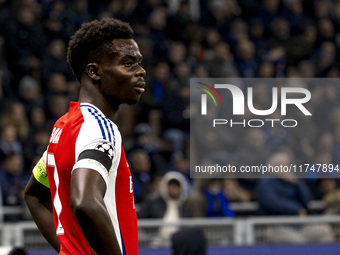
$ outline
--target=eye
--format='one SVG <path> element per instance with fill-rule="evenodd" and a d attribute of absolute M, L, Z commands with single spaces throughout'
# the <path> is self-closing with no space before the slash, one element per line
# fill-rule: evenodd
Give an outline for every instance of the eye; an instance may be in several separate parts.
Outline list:
<path fill-rule="evenodd" d="M 130 61 L 126 61 L 128 62 L 124 62 L 124 66 L 129 67 L 130 67 L 134 64 Z"/>

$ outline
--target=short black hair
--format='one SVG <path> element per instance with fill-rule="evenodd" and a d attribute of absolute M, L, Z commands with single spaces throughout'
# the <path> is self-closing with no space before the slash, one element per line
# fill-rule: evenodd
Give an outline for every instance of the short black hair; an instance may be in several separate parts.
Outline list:
<path fill-rule="evenodd" d="M 79 29 L 70 39 L 67 52 L 67 61 L 78 81 L 80 81 L 82 73 L 88 63 L 98 60 L 110 49 L 112 49 L 112 39 L 132 39 L 133 31 L 131 27 L 128 23 L 112 18 L 104 18 L 99 20 L 94 20 L 90 22 L 83 23 Z"/>
<path fill-rule="evenodd" d="M 170 179 L 168 182 L 168 186 L 173 185 L 179 186 L 180 188 L 181 185 L 179 181 L 180 180 L 174 179 Z"/>

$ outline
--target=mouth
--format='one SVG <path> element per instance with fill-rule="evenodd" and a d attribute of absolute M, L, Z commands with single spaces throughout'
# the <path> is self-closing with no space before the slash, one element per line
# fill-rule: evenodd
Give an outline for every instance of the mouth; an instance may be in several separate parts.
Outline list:
<path fill-rule="evenodd" d="M 134 87 L 134 88 L 137 92 L 141 94 L 142 93 L 145 91 L 145 85 L 146 85 L 144 81 L 139 81 Z"/>

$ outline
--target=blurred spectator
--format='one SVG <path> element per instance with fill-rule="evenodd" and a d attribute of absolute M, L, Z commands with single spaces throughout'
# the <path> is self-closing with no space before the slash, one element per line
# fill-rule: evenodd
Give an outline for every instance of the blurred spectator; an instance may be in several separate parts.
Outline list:
<path fill-rule="evenodd" d="M 69 87 L 67 83 L 66 78 L 64 74 L 59 72 L 53 72 L 48 75 L 47 90 L 47 95 L 67 95 L 67 94 Z"/>
<path fill-rule="evenodd" d="M 8 156 L 14 153 L 17 154 L 21 154 L 22 152 L 22 144 L 18 141 L 15 127 L 9 124 L 7 125 L 2 126 L 1 132 L 0 143 L 0 157 L 1 161 Z"/>
<path fill-rule="evenodd" d="M 205 58 L 208 60 L 212 58 L 213 57 L 213 53 L 212 51 L 219 42 L 221 42 L 221 36 L 218 31 L 214 28 L 210 28 L 206 30 L 206 36 L 203 41 L 203 45 L 205 52 Z M 220 55 L 216 54 L 215 54 L 217 58 Z"/>
<path fill-rule="evenodd" d="M 253 18 L 249 23 L 249 39 L 254 43 L 256 50 L 256 57 L 262 59 L 265 55 L 269 49 L 269 45 L 268 40 L 265 39 L 265 26 L 261 20 L 262 19 L 257 18 Z"/>
<path fill-rule="evenodd" d="M 338 96 L 337 88 L 332 84 L 323 84 L 320 88 L 321 95 L 322 97 L 320 101 L 316 102 L 315 113 L 314 111 L 313 117 L 314 123 L 317 123 L 319 132 L 321 133 L 331 131 L 333 126 L 331 123 L 332 119 L 331 117 L 334 116 L 334 113 L 339 112 L 335 110 L 337 105 L 337 94 Z M 329 111 L 334 112 L 333 114 L 328 113 L 331 112 Z"/>
<path fill-rule="evenodd" d="M 295 215 L 304 216 L 308 214 L 308 204 L 311 200 L 311 196 L 307 186 L 303 180 L 296 178 L 295 173 L 279 171 L 266 178 L 265 177 L 259 180 L 256 191 L 257 199 L 259 203 L 259 213 L 266 215 Z M 331 242 L 333 239 L 333 234 L 330 227 L 324 224 L 310 224 L 297 229 L 292 227 L 286 226 L 268 227 L 266 230 L 266 235 L 269 241 L 275 243 L 296 243 L 319 242 L 317 243 Z M 268 164 L 272 166 L 289 166 L 293 162 L 290 155 L 285 152 L 279 152 L 271 155 L 268 160 Z"/>
<path fill-rule="evenodd" d="M 10 81 L 11 79 L 11 75 L 8 69 L 6 64 L 0 60 L 0 108 L 1 106 L 0 114 L 4 114 L 3 113 L 4 108 L 8 102 L 9 101 L 14 97 L 14 92 L 12 88 L 11 87 Z M 0 57 L 2 55 L 1 53 Z"/>
<path fill-rule="evenodd" d="M 332 5 L 330 1 L 319 0 L 321 1 L 316 1 L 314 7 L 314 15 L 317 20 L 324 18 L 326 18 L 330 16 L 330 9 L 329 7 L 333 8 L 333 3 Z"/>
<path fill-rule="evenodd" d="M 233 157 L 237 167 L 239 167 L 242 165 L 253 166 L 257 166 L 265 162 L 271 151 L 271 146 L 267 142 L 267 138 L 265 134 L 262 129 L 258 128 L 252 128 L 245 134 L 243 142 L 241 141 L 239 149 L 235 153 Z M 248 173 L 241 177 L 244 177 L 240 181 L 241 186 L 250 192 L 254 193 L 256 183 L 256 179 L 252 178 L 249 178 L 249 173 Z M 252 197 L 254 196 L 252 193 Z"/>
<path fill-rule="evenodd" d="M 114 121 L 117 125 L 117 126 L 121 126 L 120 131 L 122 136 L 131 138 L 133 135 L 134 130 L 136 123 L 136 113 L 133 108 L 132 108 L 127 105 L 120 105 L 119 110 L 116 115 Z M 124 143 L 126 143 L 126 141 L 124 138 Z M 133 147 L 133 144 L 130 146 Z"/>
<path fill-rule="evenodd" d="M 236 49 L 236 65 L 241 76 L 247 78 L 251 78 L 256 76 L 255 71 L 256 73 L 257 63 L 255 57 L 255 48 L 253 43 L 247 39 L 242 39 L 238 41 Z"/>
<path fill-rule="evenodd" d="M 340 158 L 340 124 L 339 124 L 335 127 L 334 132 L 333 154 L 335 158 L 334 157 L 334 162 L 339 162 Z"/>
<path fill-rule="evenodd" d="M 223 182 L 223 192 L 228 200 L 231 202 L 249 202 L 251 199 L 251 194 L 240 186 L 239 182 L 237 179 L 229 178 L 225 178 Z"/>
<path fill-rule="evenodd" d="M 280 172 L 268 178 L 263 178 L 259 180 L 256 190 L 257 201 L 259 202 L 259 210 L 260 214 L 269 215 L 307 215 L 308 205 L 311 199 L 310 193 L 304 181 L 305 180 L 297 179 L 293 173 L 288 173 Z M 283 152 L 271 154 L 268 160 L 268 164 L 272 166 L 289 166 L 292 162 L 290 154 Z"/>
<path fill-rule="evenodd" d="M 179 2 L 179 6 L 177 12 L 172 15 L 169 16 L 167 22 L 167 28 L 166 26 L 167 34 L 168 38 L 175 41 L 185 41 L 185 34 L 187 27 L 191 22 L 191 17 L 189 11 L 189 5 L 187 1 L 177 1 Z M 170 3 L 176 1 L 169 1 Z"/>
<path fill-rule="evenodd" d="M 0 33 L 1 35 L 5 34 L 6 30 L 6 25 L 11 19 L 11 13 L 9 0 L 1 0 L 0 3 Z"/>
<path fill-rule="evenodd" d="M 213 0 L 208 2 L 204 3 L 206 6 L 202 5 L 204 1 L 202 1 L 201 11 L 203 12 L 202 14 L 202 18 L 201 22 L 204 26 L 209 27 L 213 27 L 217 28 L 217 29 L 222 36 L 224 36 L 227 31 L 229 31 L 229 22 L 233 19 L 234 15 L 237 11 L 236 8 L 237 8 L 234 1 Z"/>
<path fill-rule="evenodd" d="M 183 175 L 179 173 L 175 172 L 169 172 L 164 175 L 160 184 L 160 192 L 149 197 L 140 207 L 137 211 L 138 218 L 160 218 L 167 222 L 175 222 L 181 218 L 186 216 L 186 213 L 184 209 L 184 205 L 188 196 L 189 188 L 188 184 Z M 152 242 L 151 246 L 155 247 L 163 245 L 174 232 L 178 230 L 178 227 L 174 226 L 165 226 L 158 229 L 159 234 Z"/>
<path fill-rule="evenodd" d="M 269 29 L 270 24 L 272 24 L 273 20 L 279 16 L 280 12 L 280 0 L 260 0 L 261 4 L 259 7 L 257 17 L 259 17 L 262 21 L 265 26 L 266 26 L 266 30 L 270 30 Z"/>
<path fill-rule="evenodd" d="M 289 21 L 291 29 L 293 35 L 297 34 L 301 34 L 301 33 L 310 22 L 310 20 L 305 13 L 303 7 L 303 1 L 301 0 L 285 0 L 283 1 L 285 9 L 283 14 Z"/>
<path fill-rule="evenodd" d="M 211 59 L 207 61 L 208 67 L 208 71 L 212 78 L 213 77 L 219 78 L 224 77 L 230 77 L 237 76 L 238 72 L 235 67 L 234 64 L 234 60 L 229 48 L 229 45 L 223 42 L 219 42 L 214 46 L 213 51 L 213 55 Z"/>
<path fill-rule="evenodd" d="M 139 218 L 162 218 L 168 221 L 175 221 L 181 217 L 186 216 L 183 205 L 186 200 L 189 191 L 189 187 L 187 182 L 184 177 L 181 173 L 173 172 L 168 172 L 162 177 L 160 185 L 160 189 L 158 193 L 154 193 L 153 195 L 148 197 L 144 203 L 140 205 L 140 209 L 136 212 Z"/>
<path fill-rule="evenodd" d="M 216 113 L 208 108 L 207 115 L 203 115 L 203 118 L 195 118 L 194 110 L 195 109 L 191 108 L 191 125 L 196 127 L 192 130 L 194 139 L 191 139 L 191 156 L 196 158 L 195 159 L 200 162 L 209 161 L 218 161 L 219 163 L 223 163 L 230 159 L 230 152 L 234 150 L 239 142 L 237 134 L 237 128 L 234 132 L 226 132 L 226 129 L 224 127 L 216 128 L 213 132 L 209 128 L 213 119 L 216 117 Z"/>
<path fill-rule="evenodd" d="M 141 123 L 135 126 L 134 131 L 132 143 L 130 146 L 132 146 L 130 150 L 132 151 L 141 149 L 146 152 L 150 160 L 150 165 L 151 163 L 150 169 L 152 177 L 159 175 L 163 175 L 168 169 L 168 163 L 166 162 L 162 153 L 166 148 L 163 144 L 163 142 L 159 137 L 154 135 L 154 132 L 149 124 L 145 123 Z M 130 148 L 127 145 L 126 148 Z"/>
<path fill-rule="evenodd" d="M 305 30 L 301 33 L 294 36 L 288 39 L 286 47 L 287 51 L 287 57 L 288 65 L 293 65 L 293 66 L 297 65 L 300 61 L 310 59 L 313 54 L 314 54 L 316 43 L 317 36 L 317 32 L 315 26 L 311 25 L 307 25 L 304 29 Z M 313 74 L 311 78 L 315 76 Z"/>
<path fill-rule="evenodd" d="M 299 111 L 295 119 L 299 122 L 299 125 L 291 131 L 292 136 L 290 141 L 291 145 L 294 149 L 295 156 L 299 163 L 308 162 L 312 161 L 316 151 L 320 151 L 319 146 L 313 147 L 316 143 L 318 134 L 318 126 L 314 123 L 312 118 L 303 114 Z M 311 111 L 313 115 L 313 110 L 311 110 Z"/>
<path fill-rule="evenodd" d="M 189 87 L 181 87 L 177 90 L 172 90 L 168 92 L 165 96 L 162 106 L 163 118 L 162 122 L 164 132 L 163 134 L 163 138 L 171 143 L 173 152 L 184 152 L 185 143 L 189 133 L 190 122 L 189 115 L 189 110 L 190 92 Z"/>
<path fill-rule="evenodd" d="M 165 60 L 167 52 L 166 44 L 167 38 L 165 29 L 167 24 L 167 22 L 166 13 L 164 9 L 160 7 L 158 7 L 150 13 L 149 18 L 149 25 L 150 27 L 149 36 L 154 43 L 153 54 L 154 57 L 158 59 Z"/>
<path fill-rule="evenodd" d="M 323 212 L 323 214 L 330 215 L 338 215 L 340 212 L 340 189 L 337 184 L 337 181 L 334 179 L 324 178 L 326 179 L 320 179 L 319 182 L 319 190 L 321 191 L 322 195 L 322 199 L 325 204 L 325 208 Z"/>
<path fill-rule="evenodd" d="M 320 184 L 323 179 L 330 178 L 338 178 L 337 165 L 332 163 L 334 162 L 333 158 L 333 154 L 331 152 L 323 151 L 320 150 L 314 157 L 313 159 L 309 161 L 304 161 L 307 162 L 311 162 L 315 163 L 309 168 L 316 168 L 319 166 L 316 164 L 321 164 L 321 166 L 327 166 L 327 173 L 324 169 L 325 172 L 321 171 L 319 173 L 311 171 L 311 172 L 305 174 L 307 184 L 314 200 L 320 200 L 323 198 L 324 192 L 321 187 Z M 309 176 L 310 174 L 310 178 L 308 178 Z"/>
<path fill-rule="evenodd" d="M 190 195 L 186 207 L 187 207 L 188 215 L 191 217 L 234 217 L 234 212 L 230 208 L 228 199 L 223 191 L 222 181 L 218 179 L 207 179 L 205 183 L 201 183 Z"/>
<path fill-rule="evenodd" d="M 320 77 L 327 77 L 327 74 L 330 69 L 334 66 L 336 57 L 336 47 L 334 43 L 330 41 L 326 41 L 322 42 L 316 56 L 315 62 L 316 60 L 316 66 L 318 71 L 317 76 Z"/>
<path fill-rule="evenodd" d="M 128 157 L 132 176 L 134 193 L 135 203 L 139 203 L 144 201 L 150 191 L 149 188 L 152 180 L 151 177 L 151 166 L 150 159 L 146 151 L 142 149 L 137 149 L 129 153 Z"/>
<path fill-rule="evenodd" d="M 168 54 L 168 61 L 170 69 L 171 72 L 173 73 L 176 66 L 184 62 L 187 56 L 187 50 L 185 46 L 182 42 L 174 42 L 170 44 Z"/>
<path fill-rule="evenodd" d="M 42 57 L 41 74 L 41 78 L 44 90 L 46 90 L 46 87 L 51 75 L 55 73 L 59 73 L 63 74 L 68 81 L 73 80 L 72 76 L 73 77 L 69 67 L 65 61 L 66 51 L 65 43 L 60 39 L 53 39 L 55 40 L 51 40 L 48 46 L 46 54 Z"/>
<path fill-rule="evenodd" d="M 35 22 L 36 17 L 34 11 L 31 7 L 26 6 L 22 6 L 17 10 L 17 14 L 14 21 L 9 23 L 7 28 L 6 47 L 6 51 L 5 51 L 9 66 L 14 74 L 15 72 L 15 77 L 18 81 L 24 74 L 30 74 L 34 70 L 39 69 L 40 65 L 40 60 L 45 44 L 40 24 Z"/>
<path fill-rule="evenodd" d="M 260 63 L 257 69 L 257 76 L 260 78 L 271 78 L 275 77 L 275 68 L 272 62 L 267 61 L 267 62 L 264 61 Z"/>
<path fill-rule="evenodd" d="M 92 20 L 93 18 L 92 14 L 89 13 L 88 8 L 88 1 L 84 0 L 74 0 L 76 1 L 71 1 L 72 5 L 70 7 L 72 8 L 67 8 L 65 12 L 65 17 L 64 21 L 66 34 L 69 36 L 73 34 L 80 27 L 82 23 Z"/>
<path fill-rule="evenodd" d="M 23 104 L 26 111 L 27 112 L 28 112 L 34 107 L 42 107 L 43 105 L 43 99 L 41 95 L 41 89 L 37 81 L 32 77 L 28 75 L 26 75 L 20 80 L 19 85 L 18 92 L 21 103 Z"/>
<path fill-rule="evenodd" d="M 204 190 L 204 194 L 206 199 L 207 205 L 207 207 L 205 211 L 205 216 L 208 217 L 233 217 L 234 215 L 229 206 L 229 201 L 228 199 L 223 192 L 221 180 L 211 179 L 208 182 L 207 186 Z"/>
<path fill-rule="evenodd" d="M 332 21 L 331 20 L 327 18 L 324 18 L 319 20 L 317 25 L 318 31 L 317 45 L 315 46 L 320 46 L 325 42 L 334 42 L 335 40 L 334 26 Z"/>
<path fill-rule="evenodd" d="M 10 154 L 3 160 L 0 169 L 0 185 L 2 196 L 3 205 L 8 206 L 17 206 L 23 204 L 23 200 L 22 193 L 25 185 L 24 181 L 23 168 L 23 162 L 21 154 Z M 15 216 L 9 215 L 7 220 L 20 220 Z"/>
<path fill-rule="evenodd" d="M 56 95 L 52 96 L 47 98 L 49 98 L 48 105 L 49 115 L 49 119 L 53 122 L 54 122 L 59 118 L 66 113 L 68 109 L 69 101 L 67 97 L 62 95 Z"/>
<path fill-rule="evenodd" d="M 230 33 L 228 33 L 228 35 L 227 40 L 231 47 L 231 51 L 235 53 L 237 50 L 237 46 L 240 41 L 247 39 L 249 39 L 248 30 L 248 25 L 244 20 L 240 19 L 237 19 L 231 23 Z"/>
<path fill-rule="evenodd" d="M 27 169 L 26 173 L 27 173 L 28 176 L 31 170 L 39 160 L 47 148 L 50 137 L 50 134 L 51 130 L 42 127 L 37 129 L 32 132 L 30 137 L 27 142 L 26 142 L 24 147 L 25 163 L 25 169 Z"/>
<path fill-rule="evenodd" d="M 173 153 L 171 161 L 170 170 L 170 171 L 174 171 L 179 172 L 185 176 L 188 182 L 191 182 L 190 173 L 189 159 L 187 158 L 183 152 L 175 152 L 177 153 Z"/>
<path fill-rule="evenodd" d="M 201 42 L 196 41 L 191 41 L 188 47 L 188 53 L 187 62 L 189 66 L 190 67 L 204 63 L 203 62 L 204 56 L 205 54 L 204 49 Z"/>
<path fill-rule="evenodd" d="M 156 149 L 158 146 L 157 141 L 155 141 L 153 136 L 152 135 L 152 131 L 150 125 L 146 123 L 141 123 L 137 125 L 136 125 L 134 129 L 134 138 L 135 138 L 133 143 L 136 148 L 142 148 L 148 151 L 152 151 Z"/>
<path fill-rule="evenodd" d="M 115 18 L 117 18 L 125 22 L 131 22 L 135 23 L 136 21 L 136 20 L 135 16 L 137 15 L 136 10 L 137 4 L 138 4 L 136 0 L 127 0 L 122 2 L 122 6 L 120 7 L 118 12 L 115 16 Z"/>
<path fill-rule="evenodd" d="M 334 27 L 337 34 L 340 30 L 340 3 L 337 2 L 333 4 L 331 9 L 333 10 L 332 17 L 334 23 Z"/>
<path fill-rule="evenodd" d="M 289 40 L 291 35 L 290 30 L 290 24 L 288 20 L 283 18 L 275 18 L 272 23 L 271 26 L 271 35 L 269 41 L 271 47 L 285 46 L 285 45 L 288 41 Z"/>
<path fill-rule="evenodd" d="M 199 78 L 205 78 L 209 77 L 209 74 L 206 66 L 202 64 L 199 64 L 194 67 L 193 76 Z"/>
<path fill-rule="evenodd" d="M 169 90 L 171 86 L 169 83 L 170 69 L 168 64 L 164 62 L 161 62 L 156 65 L 154 69 L 153 80 L 151 83 L 151 88 L 149 93 L 152 93 L 151 97 L 152 97 L 150 104 L 149 102 L 150 105 L 158 108 L 165 95 Z"/>
<path fill-rule="evenodd" d="M 17 136 L 20 142 L 25 142 L 27 138 L 29 130 L 29 124 L 28 122 L 26 113 L 23 104 L 17 101 L 14 101 L 8 105 L 4 113 L 1 117 L 1 118 L 0 122 L 2 126 L 7 125 L 12 125 L 14 126 L 16 130 Z"/>
<path fill-rule="evenodd" d="M 171 240 L 171 245 L 173 253 L 173 255 L 205 255 L 207 251 L 207 241 L 203 231 L 200 228 L 196 227 L 187 227 L 179 230 L 172 235 Z"/>
<path fill-rule="evenodd" d="M 334 139 L 333 134 L 329 132 L 325 132 L 320 134 L 316 145 L 316 151 L 319 152 L 333 153 Z"/>
<path fill-rule="evenodd" d="M 57 1 L 52 1 L 46 9 L 43 16 L 42 17 L 42 22 L 44 34 L 46 36 L 47 44 L 51 41 L 56 39 L 60 39 L 64 41 L 67 41 L 67 37 L 64 24 L 66 5 L 66 3 L 62 0 L 55 0 Z"/>
<path fill-rule="evenodd" d="M 268 126 L 270 125 L 265 125 L 262 130 L 263 130 L 264 134 L 265 135 L 267 144 L 275 148 L 279 148 L 285 146 L 292 146 L 293 142 L 291 132 L 281 125 L 275 125 L 272 127 Z M 281 112 L 277 110 L 270 115 L 270 119 L 279 119 L 283 116 L 279 113 Z"/>
<path fill-rule="evenodd" d="M 141 55 L 143 56 L 143 67 L 146 71 L 147 73 L 151 73 L 152 68 L 154 64 L 155 59 L 153 57 L 153 52 L 152 54 L 154 42 L 149 38 L 145 36 L 138 36 L 140 37 L 136 37 L 136 41 L 139 47 Z M 145 79 L 151 78 L 149 77 L 145 77 Z"/>
<path fill-rule="evenodd" d="M 136 15 L 138 15 L 138 21 L 142 23 L 145 23 L 152 12 L 154 10 L 157 8 L 162 7 L 160 8 L 164 7 L 164 2 L 161 0 L 147 0 L 142 2 L 138 1 L 137 12 L 136 10 Z M 115 2 L 114 0 L 113 2 Z"/>
<path fill-rule="evenodd" d="M 313 63 L 310 61 L 301 61 L 298 66 L 299 70 L 299 74 L 298 76 L 302 78 L 311 78 L 315 77 L 315 69 Z"/>
<path fill-rule="evenodd" d="M 184 87 L 188 87 L 188 82 L 190 78 L 190 69 L 189 65 L 185 62 L 183 62 L 177 64 L 174 70 L 172 79 L 173 87 L 177 89 L 178 88 Z"/>
<path fill-rule="evenodd" d="M 43 108 L 39 107 L 33 107 L 29 113 L 29 117 L 30 129 L 31 132 L 39 128 L 46 127 L 48 128 L 49 127 L 48 123 L 49 124 L 46 118 L 45 112 Z"/>

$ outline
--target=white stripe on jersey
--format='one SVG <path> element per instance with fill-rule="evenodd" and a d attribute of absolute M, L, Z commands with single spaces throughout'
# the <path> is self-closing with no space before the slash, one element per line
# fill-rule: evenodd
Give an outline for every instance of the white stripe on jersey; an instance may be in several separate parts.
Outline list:
<path fill-rule="evenodd" d="M 95 107 L 91 105 L 85 104 L 81 104 L 81 107 L 86 108 L 90 114 L 94 116 L 94 117 L 97 121 L 102 133 L 103 137 L 103 139 L 107 139 L 108 140 L 113 144 L 115 145 L 114 125 L 112 121 L 106 118 L 100 111 L 100 110 Z"/>
<path fill-rule="evenodd" d="M 116 154 L 113 159 L 111 168 L 109 171 L 109 179 L 107 185 L 107 189 L 105 194 L 104 201 L 114 227 L 117 240 L 120 246 L 121 251 L 122 253 L 122 240 L 120 231 L 116 206 L 116 193 L 115 189 L 116 185 L 117 169 L 120 161 L 121 155 L 121 142 L 122 142 L 120 133 L 116 125 L 111 121 L 104 116 L 99 109 L 92 105 L 82 103 L 80 108 L 83 115 L 84 121 L 80 129 L 76 142 L 75 148 L 76 162 L 81 152 L 91 143 L 105 139 L 109 141 L 110 136 L 111 134 L 111 141 L 115 148 Z"/>

